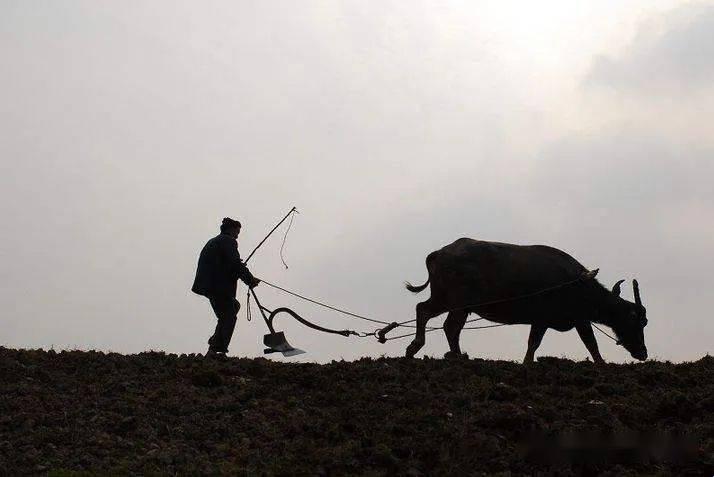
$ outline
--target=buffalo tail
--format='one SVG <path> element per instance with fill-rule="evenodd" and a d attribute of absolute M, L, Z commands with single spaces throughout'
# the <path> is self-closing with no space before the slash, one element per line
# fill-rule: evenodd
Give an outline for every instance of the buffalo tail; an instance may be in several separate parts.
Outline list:
<path fill-rule="evenodd" d="M 405 285 L 406 289 L 414 293 L 418 293 L 422 291 L 429 285 L 430 281 L 430 279 L 428 279 L 423 285 L 419 286 L 414 286 L 410 283 L 405 281 Z"/>

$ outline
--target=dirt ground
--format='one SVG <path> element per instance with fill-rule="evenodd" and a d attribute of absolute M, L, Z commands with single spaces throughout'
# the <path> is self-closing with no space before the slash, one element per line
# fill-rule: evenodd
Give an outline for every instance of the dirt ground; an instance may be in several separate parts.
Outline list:
<path fill-rule="evenodd" d="M 664 362 L 604 366 L 546 357 L 529 367 L 505 361 L 379 358 L 327 364 L 289 364 L 260 359 L 207 360 L 199 355 L 172 355 L 152 352 L 135 355 L 72 351 L 13 350 L 0 347 L 0 473 L 4 475 L 187 475 L 206 474 L 265 475 L 714 475 L 714 356 L 681 365 Z"/>

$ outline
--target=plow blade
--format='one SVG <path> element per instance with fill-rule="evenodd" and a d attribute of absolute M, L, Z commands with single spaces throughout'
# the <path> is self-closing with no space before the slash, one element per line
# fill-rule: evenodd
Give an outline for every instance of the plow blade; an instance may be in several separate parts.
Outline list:
<path fill-rule="evenodd" d="M 277 332 L 264 335 L 264 344 L 267 348 L 264 350 L 264 354 L 279 352 L 283 354 L 283 356 L 289 357 L 305 353 L 305 351 L 292 347 L 287 341 L 283 332 Z"/>

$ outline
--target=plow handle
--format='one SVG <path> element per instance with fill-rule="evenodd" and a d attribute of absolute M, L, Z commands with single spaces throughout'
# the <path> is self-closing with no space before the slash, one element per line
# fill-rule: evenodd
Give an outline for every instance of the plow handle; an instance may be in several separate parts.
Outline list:
<path fill-rule="evenodd" d="M 271 333 L 275 333 L 272 324 L 272 314 L 270 320 L 265 313 L 265 309 L 260 302 L 253 288 L 249 290 L 252 295 L 266 324 L 268 328 Z"/>

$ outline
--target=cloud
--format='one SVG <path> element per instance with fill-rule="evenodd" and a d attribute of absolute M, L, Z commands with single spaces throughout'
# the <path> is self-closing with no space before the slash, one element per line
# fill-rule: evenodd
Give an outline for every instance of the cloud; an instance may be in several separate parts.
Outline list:
<path fill-rule="evenodd" d="M 680 7 L 661 16 L 641 24 L 638 32 L 633 41 L 621 56 L 615 57 L 603 55 L 597 56 L 585 81 L 587 86 L 606 87 L 627 93 L 648 92 L 675 89 L 690 92 L 709 87 L 714 76 L 714 5 L 691 4 Z"/>
<path fill-rule="evenodd" d="M 562 209 L 586 209 L 608 204 L 629 212 L 659 209 L 666 204 L 685 201 L 703 201 L 714 206 L 714 193 L 711 187 L 711 179 L 714 173 L 713 150 L 700 144 L 679 143 L 671 138 L 660 137 L 651 131 L 624 127 L 597 134 L 566 137 L 546 147 L 534 166 L 533 181 L 534 193 Z"/>
<path fill-rule="evenodd" d="M 534 217 L 533 226 L 547 229 L 563 243 L 573 243 L 594 257 L 623 270 L 636 270 L 652 277 L 659 276 L 680 281 L 672 287 L 699 289 L 704 295 L 714 256 L 709 238 L 714 232 L 709 216 L 714 216 L 714 188 L 710 185 L 714 173 L 714 148 L 701 144 L 680 143 L 673 137 L 661 137 L 652 131 L 621 127 L 597 134 L 567 137 L 544 149 L 533 171 L 529 187 L 531 213 L 524 216 Z M 670 288 L 657 291 L 664 296 L 676 291 Z"/>

